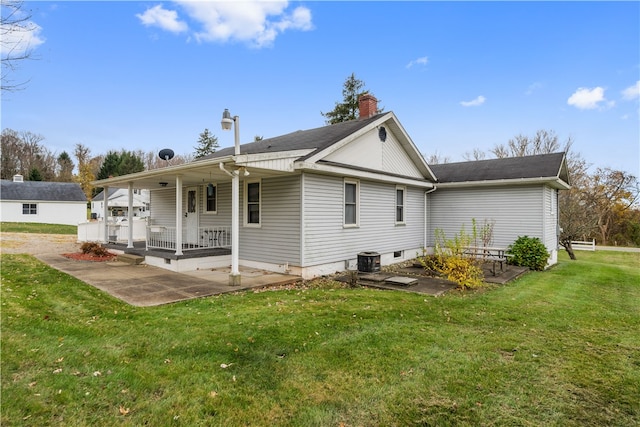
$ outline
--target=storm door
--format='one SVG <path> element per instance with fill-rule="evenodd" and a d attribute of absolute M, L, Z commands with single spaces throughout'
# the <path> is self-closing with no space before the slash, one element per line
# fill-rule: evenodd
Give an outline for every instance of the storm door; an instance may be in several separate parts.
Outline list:
<path fill-rule="evenodd" d="M 198 245 L 199 241 L 198 237 L 199 215 L 198 209 L 199 205 L 198 194 L 198 187 L 188 187 L 186 194 L 187 198 L 186 199 L 187 203 L 185 217 L 185 243 L 191 246 L 194 245 Z"/>

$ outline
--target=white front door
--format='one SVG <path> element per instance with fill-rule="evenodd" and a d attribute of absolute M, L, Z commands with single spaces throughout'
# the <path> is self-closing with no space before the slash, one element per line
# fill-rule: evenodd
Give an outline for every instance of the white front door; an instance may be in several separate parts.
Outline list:
<path fill-rule="evenodd" d="M 197 245 L 199 242 L 198 236 L 199 218 L 198 212 L 199 210 L 198 187 L 188 187 L 186 193 L 186 199 L 187 203 L 186 210 L 185 227 L 186 231 L 185 236 L 185 243 L 192 245 Z"/>

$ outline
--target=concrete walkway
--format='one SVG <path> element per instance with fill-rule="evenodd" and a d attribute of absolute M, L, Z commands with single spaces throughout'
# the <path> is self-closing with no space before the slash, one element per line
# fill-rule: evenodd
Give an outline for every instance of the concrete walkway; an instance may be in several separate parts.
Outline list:
<path fill-rule="evenodd" d="M 66 273 L 111 295 L 129 304 L 136 306 L 156 306 L 190 299 L 263 287 L 271 285 L 278 285 L 299 282 L 301 277 L 275 273 L 254 269 L 240 268 L 242 286 L 232 286 L 228 285 L 230 268 L 200 270 L 191 272 L 179 273 L 143 264 L 133 265 L 117 261 L 109 262 L 97 262 L 75 261 L 58 254 L 41 254 L 36 256 L 38 259 L 56 269 Z"/>

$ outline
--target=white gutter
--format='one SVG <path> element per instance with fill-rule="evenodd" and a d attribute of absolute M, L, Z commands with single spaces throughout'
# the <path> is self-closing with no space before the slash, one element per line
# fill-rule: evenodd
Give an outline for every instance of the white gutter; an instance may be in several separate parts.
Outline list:
<path fill-rule="evenodd" d="M 472 181 L 456 182 L 438 183 L 438 188 L 460 188 L 484 186 L 494 186 L 515 185 L 538 184 L 546 183 L 555 184 L 558 188 L 567 190 L 572 187 L 557 177 L 540 177 L 538 178 L 529 178 L 507 179 L 492 180 Z"/>

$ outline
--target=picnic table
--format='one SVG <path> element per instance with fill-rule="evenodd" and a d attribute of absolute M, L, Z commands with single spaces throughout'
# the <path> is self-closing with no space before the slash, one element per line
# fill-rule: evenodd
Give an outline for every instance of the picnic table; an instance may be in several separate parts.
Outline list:
<path fill-rule="evenodd" d="M 506 252 L 506 248 L 496 247 L 490 247 L 482 246 L 478 247 L 474 246 L 469 246 L 462 251 L 465 256 L 473 257 L 485 261 L 492 262 L 493 268 L 489 270 L 495 277 L 497 274 L 497 266 L 500 265 L 500 271 L 504 273 L 504 266 L 507 262 L 510 255 Z"/>

